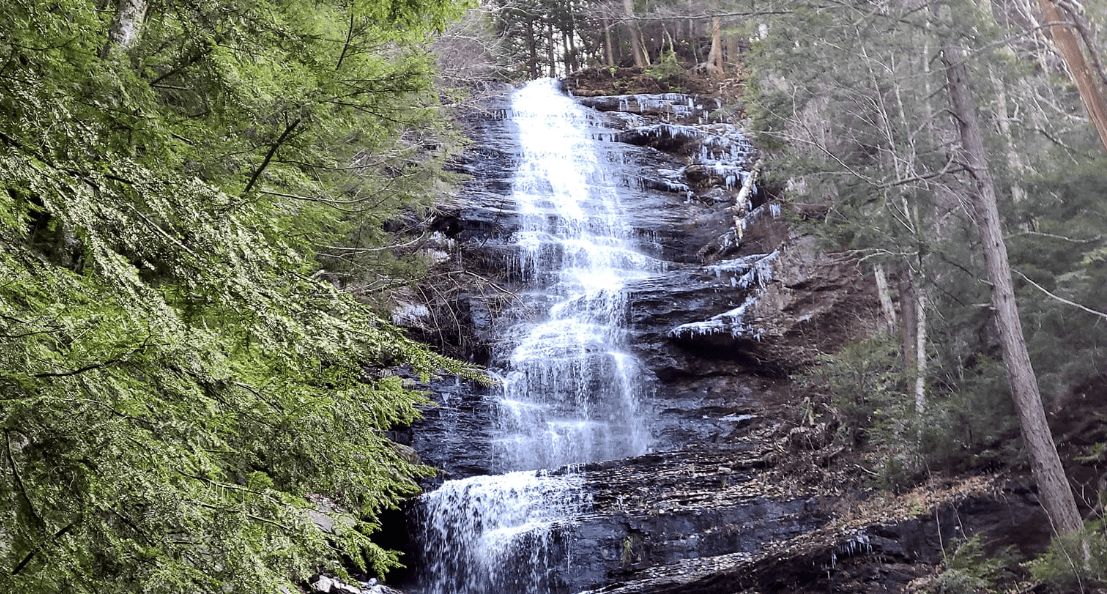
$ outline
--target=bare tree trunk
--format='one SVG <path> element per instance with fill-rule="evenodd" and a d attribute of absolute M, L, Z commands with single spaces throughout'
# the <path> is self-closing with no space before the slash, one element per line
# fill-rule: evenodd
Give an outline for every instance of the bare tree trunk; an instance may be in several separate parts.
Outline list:
<path fill-rule="evenodd" d="M 566 52 L 566 75 L 576 72 L 580 69 L 580 57 L 576 43 L 576 29 L 575 13 L 570 5 L 567 29 L 563 31 L 563 35 Z"/>
<path fill-rule="evenodd" d="M 916 366 L 915 371 L 915 384 L 914 389 L 916 409 L 916 414 L 921 415 L 925 412 L 927 405 L 927 399 L 925 390 L 927 369 L 926 345 L 927 341 L 927 327 L 926 316 L 927 300 L 923 291 L 916 287 L 915 292 L 917 297 L 915 307 L 916 312 L 915 353 Z"/>
<path fill-rule="evenodd" d="M 1107 152 L 1107 102 L 1094 77 L 1093 78 L 1080 45 L 1070 29 L 1060 8 L 1051 0 L 1039 0 L 1039 5 L 1050 27 L 1052 37 L 1073 78 L 1090 119 L 1097 131 L 1102 144 Z"/>
<path fill-rule="evenodd" d="M 721 32 L 721 26 L 719 17 L 712 17 L 712 41 L 709 59 L 709 63 L 721 72 L 723 68 Z"/>
<path fill-rule="evenodd" d="M 999 332 L 1006 371 L 1019 416 L 1025 443 L 1039 492 L 1039 497 L 1057 533 L 1068 533 L 1082 528 L 1082 522 L 1048 426 L 1037 383 L 1023 336 L 1012 284 L 1009 264 L 998 213 L 993 180 L 988 168 L 982 134 L 969 88 L 962 48 L 951 44 L 944 48 L 942 58 L 947 70 L 951 107 L 958 124 L 966 167 L 975 182 L 971 197 L 983 246 L 988 279 L 991 284 L 991 301 Z"/>
<path fill-rule="evenodd" d="M 896 316 L 889 292 L 887 278 L 883 266 L 878 264 L 874 270 L 874 275 L 877 288 L 879 301 L 881 305 L 887 327 L 889 333 L 894 332 L 896 325 Z"/>
<path fill-rule="evenodd" d="M 915 334 L 917 330 L 916 311 L 917 302 L 915 292 L 913 276 L 909 265 L 904 264 L 899 284 L 900 301 L 902 320 L 902 349 L 904 360 L 904 370 L 914 370 L 916 366 L 916 343 Z"/>
<path fill-rule="evenodd" d="M 687 21 L 688 32 L 687 37 L 692 47 L 694 60 L 696 64 L 700 64 L 700 45 L 698 37 L 697 24 L 693 19 L 689 18 Z M 688 14 L 692 14 L 693 0 L 687 0 Z"/>
<path fill-rule="evenodd" d="M 913 272 L 909 265 L 905 263 L 899 284 L 901 311 L 903 321 L 902 330 L 902 347 L 904 359 L 904 370 L 910 372 L 913 377 L 916 413 L 920 415 L 924 413 L 927 407 L 926 382 L 928 361 L 926 353 L 927 337 L 927 313 L 928 301 L 922 289 L 916 285 Z"/>
<path fill-rule="evenodd" d="M 538 66 L 537 45 L 536 32 L 534 27 L 534 23 L 532 19 L 528 19 L 526 25 L 528 35 L 527 40 L 529 53 L 527 67 L 528 65 L 528 73 L 531 79 L 538 79 Z"/>
<path fill-rule="evenodd" d="M 547 50 L 546 50 L 548 65 L 548 75 L 551 79 L 557 77 L 555 43 L 555 39 L 552 22 L 548 20 L 546 24 L 546 30 Z"/>
<path fill-rule="evenodd" d="M 636 66 L 640 68 L 646 68 L 648 63 L 640 34 L 638 30 L 637 22 L 634 11 L 634 5 L 633 0 L 623 0 L 623 4 L 625 15 L 627 19 L 627 27 L 629 31 L 632 49 Z"/>
<path fill-rule="evenodd" d="M 561 42 L 563 50 L 563 60 L 564 72 L 566 76 L 576 71 L 576 69 L 573 63 L 573 51 L 570 46 L 570 41 L 568 32 L 562 29 L 561 34 Z"/>
<path fill-rule="evenodd" d="M 125 50 L 134 44 L 140 37 L 141 27 L 145 18 L 148 4 L 146 0 L 118 0 L 112 22 L 108 31 L 108 41 L 101 53 L 104 57 L 110 52 L 116 49 Z"/>
<path fill-rule="evenodd" d="M 605 15 L 603 16 L 604 38 L 604 48 L 606 64 L 609 67 L 615 67 L 616 65 L 615 53 L 613 43 L 613 37 L 611 31 L 612 26 L 609 18 Z"/>
<path fill-rule="evenodd" d="M 734 33 L 727 36 L 725 61 L 733 65 L 738 63 L 740 36 Z"/>
<path fill-rule="evenodd" d="M 1017 179 L 1025 170 L 1016 148 L 1016 144 L 1011 130 L 1007 99 L 1006 84 L 990 67 L 989 72 L 993 84 L 996 90 L 997 115 L 999 131 L 1004 138 L 1007 150 L 1006 152 L 1007 164 L 1012 173 L 1011 187 L 1012 202 L 1019 203 L 1026 199 L 1026 192 Z"/>
<path fill-rule="evenodd" d="M 1099 46 L 1095 42 L 1096 37 L 1094 27 L 1085 15 L 1083 7 L 1073 0 L 1054 0 L 1057 5 L 1067 13 L 1072 23 L 1084 42 L 1084 46 L 1092 62 L 1092 67 L 1099 77 L 1099 84 L 1107 86 L 1107 70 L 1104 65 Z"/>

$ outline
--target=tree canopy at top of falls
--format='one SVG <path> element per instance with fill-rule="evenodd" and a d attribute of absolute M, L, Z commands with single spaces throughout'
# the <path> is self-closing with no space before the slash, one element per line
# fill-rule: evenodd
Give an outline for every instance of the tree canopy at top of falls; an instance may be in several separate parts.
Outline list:
<path fill-rule="evenodd" d="M 380 512 L 416 490 L 413 479 L 427 470 L 399 456 L 382 431 L 412 419 L 422 398 L 385 373 L 366 375 L 364 367 L 407 364 L 418 373 L 472 373 L 405 338 L 337 285 L 371 294 L 397 281 L 406 264 L 386 260 L 384 219 L 432 200 L 449 138 L 438 119 L 424 39 L 459 13 L 458 3 L 415 0 L 296 3 L 265 0 L 122 2 L 20 0 L 0 6 L 0 517 L 0 590 L 14 592 L 275 592 L 345 559 L 379 572 L 396 563 L 396 556 L 369 541 Z M 125 25 L 130 38 L 113 34 Z"/>

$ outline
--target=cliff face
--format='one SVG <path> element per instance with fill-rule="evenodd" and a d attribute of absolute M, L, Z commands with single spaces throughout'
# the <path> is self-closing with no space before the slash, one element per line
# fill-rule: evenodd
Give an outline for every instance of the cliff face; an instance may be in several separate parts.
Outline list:
<path fill-rule="evenodd" d="M 550 575 L 551 592 L 707 592 L 754 590 L 824 591 L 831 584 L 841 591 L 867 591 L 877 582 L 901 587 L 940 564 L 942 544 L 976 530 L 1039 532 L 1044 528 L 1032 494 L 1020 485 L 975 483 L 933 486 L 906 512 L 899 500 L 867 502 L 853 475 L 836 463 L 832 415 L 797 414 L 804 397 L 788 378 L 821 354 L 876 327 L 879 307 L 873 284 L 848 255 L 819 252 L 813 240 L 790 231 L 788 210 L 758 191 L 751 174 L 757 154 L 733 125 L 710 122 L 715 100 L 673 95 L 590 97 L 580 102 L 601 112 L 605 126 L 595 132 L 622 165 L 626 212 L 646 254 L 664 262 L 663 271 L 628 287 L 630 344 L 643 363 L 643 398 L 653 438 L 651 454 L 576 468 L 591 499 L 591 511 L 557 531 L 557 547 L 570 561 Z M 468 121 L 475 146 L 456 167 L 472 177 L 459 196 L 444 206 L 433 225 L 439 249 L 450 255 L 440 272 L 424 316 L 414 316 L 407 325 L 459 356 L 486 363 L 497 342 L 496 314 L 517 306 L 513 293 L 520 289 L 507 264 L 506 241 L 516 223 L 510 192 L 516 149 L 507 100 L 499 97 Z M 413 446 L 425 462 L 444 469 L 437 481 L 490 473 L 491 413 L 480 388 L 440 381 L 428 387 L 439 406 L 427 409 L 424 420 L 396 438 Z"/>

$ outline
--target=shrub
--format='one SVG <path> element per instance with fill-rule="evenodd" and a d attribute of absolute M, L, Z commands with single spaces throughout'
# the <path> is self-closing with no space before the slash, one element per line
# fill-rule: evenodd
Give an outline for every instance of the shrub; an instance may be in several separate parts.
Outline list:
<path fill-rule="evenodd" d="M 1085 528 L 1079 532 L 1054 537 L 1048 552 L 1027 564 L 1031 577 L 1036 581 L 1043 582 L 1054 591 L 1084 591 L 1090 587 L 1101 587 L 1107 583 L 1107 537 L 1105 537 L 1103 520 L 1086 523 Z"/>

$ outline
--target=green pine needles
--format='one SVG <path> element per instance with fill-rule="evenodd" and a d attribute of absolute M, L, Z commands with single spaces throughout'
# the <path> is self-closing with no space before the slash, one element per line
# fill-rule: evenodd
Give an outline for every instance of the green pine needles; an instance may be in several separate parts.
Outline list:
<path fill-rule="evenodd" d="M 107 32 L 120 18 L 105 2 L 16 0 L 0 10 L 0 590 L 15 592 L 277 592 L 322 570 L 341 572 L 342 559 L 380 574 L 398 562 L 395 554 L 370 542 L 380 512 L 417 491 L 414 480 L 430 470 L 403 459 L 383 431 L 412 421 L 423 398 L 394 379 L 368 377 L 365 367 L 405 365 L 424 376 L 443 371 L 475 378 L 476 372 L 410 341 L 329 279 L 376 281 L 390 273 L 349 257 L 319 273 L 331 250 L 356 236 L 367 247 L 388 251 L 380 221 L 431 201 L 448 137 L 439 119 L 421 41 L 460 10 L 453 2 L 389 2 L 171 1 L 143 7 L 138 41 L 112 48 Z"/>

